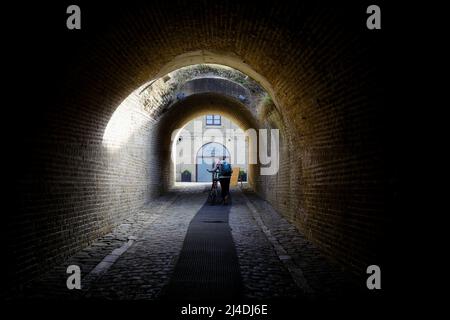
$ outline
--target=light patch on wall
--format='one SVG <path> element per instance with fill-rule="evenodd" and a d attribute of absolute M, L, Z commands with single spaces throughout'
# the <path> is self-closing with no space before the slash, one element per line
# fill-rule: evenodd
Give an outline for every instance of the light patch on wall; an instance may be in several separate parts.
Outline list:
<path fill-rule="evenodd" d="M 113 114 L 105 129 L 102 141 L 104 147 L 106 147 L 108 151 L 116 151 L 126 145 L 132 137 L 139 129 L 150 121 L 150 116 L 143 111 L 141 106 L 139 94 L 141 87 L 128 96 L 119 106 Z"/>

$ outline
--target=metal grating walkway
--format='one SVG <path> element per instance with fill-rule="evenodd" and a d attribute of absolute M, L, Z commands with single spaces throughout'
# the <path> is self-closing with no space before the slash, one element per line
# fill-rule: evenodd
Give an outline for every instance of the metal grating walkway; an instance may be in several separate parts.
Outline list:
<path fill-rule="evenodd" d="M 230 206 L 217 205 L 213 206 L 205 204 L 191 221 L 183 245 L 181 252 L 172 277 L 162 296 L 162 299 L 174 300 L 205 301 L 240 299 L 242 282 L 239 269 L 239 265 L 234 243 L 228 222 Z"/>

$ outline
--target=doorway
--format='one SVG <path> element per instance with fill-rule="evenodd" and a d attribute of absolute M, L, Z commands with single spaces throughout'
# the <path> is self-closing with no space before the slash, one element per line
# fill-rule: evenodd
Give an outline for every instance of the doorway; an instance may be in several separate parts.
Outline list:
<path fill-rule="evenodd" d="M 215 142 L 211 142 L 204 145 L 198 150 L 197 155 L 196 182 L 210 182 L 212 179 L 211 174 L 206 170 L 208 169 L 210 170 L 214 168 L 215 164 L 224 156 L 230 159 L 230 154 L 227 148 L 223 144 Z"/>

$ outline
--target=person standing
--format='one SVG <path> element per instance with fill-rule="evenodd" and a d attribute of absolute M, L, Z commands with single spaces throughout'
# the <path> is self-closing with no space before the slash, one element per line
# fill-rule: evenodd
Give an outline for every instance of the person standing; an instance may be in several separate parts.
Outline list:
<path fill-rule="evenodd" d="M 223 159 L 217 163 L 216 167 L 219 171 L 219 180 L 221 187 L 221 194 L 224 206 L 225 205 L 227 205 L 230 197 L 229 192 L 230 181 L 232 173 L 232 168 L 231 164 L 227 161 L 226 160 L 226 156 L 223 156 Z"/>

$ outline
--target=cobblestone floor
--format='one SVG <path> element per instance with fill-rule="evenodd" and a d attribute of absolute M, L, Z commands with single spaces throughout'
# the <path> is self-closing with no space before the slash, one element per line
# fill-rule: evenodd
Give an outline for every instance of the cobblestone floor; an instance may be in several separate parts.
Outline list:
<path fill-rule="evenodd" d="M 49 272 L 39 280 L 35 281 L 14 297 L 19 298 L 68 299 L 86 299 L 153 300 L 158 299 L 162 290 L 167 284 L 172 274 L 190 222 L 205 202 L 207 185 L 180 185 L 170 192 L 145 206 L 112 231 Z M 233 202 L 230 210 L 229 223 L 237 252 L 244 290 L 243 294 L 247 299 L 324 298 L 332 300 L 347 292 L 356 290 L 349 277 L 322 256 L 318 250 L 291 224 L 280 216 L 269 204 L 250 192 L 243 192 L 238 189 L 233 189 Z M 82 290 L 68 290 L 66 286 L 66 267 L 73 264 L 80 266 L 82 273 Z M 118 251 L 125 251 L 118 257 L 110 254 Z M 96 272 L 101 261 L 103 268 L 100 273 Z"/>

